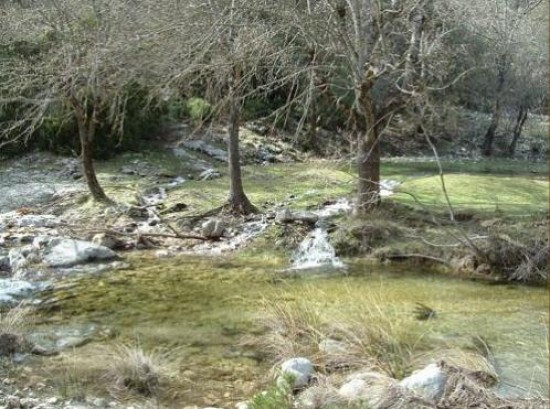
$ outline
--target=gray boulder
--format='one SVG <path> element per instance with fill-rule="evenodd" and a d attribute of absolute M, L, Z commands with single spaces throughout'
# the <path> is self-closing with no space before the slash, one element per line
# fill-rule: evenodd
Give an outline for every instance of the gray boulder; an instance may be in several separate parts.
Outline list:
<path fill-rule="evenodd" d="M 347 377 L 347 381 L 340 388 L 338 392 L 339 396 L 351 402 L 353 401 L 366 400 L 373 400 L 374 396 L 376 395 L 375 390 L 385 389 L 388 386 L 396 385 L 397 381 L 385 375 L 371 371 L 367 371 L 363 372 L 357 372 Z"/>
<path fill-rule="evenodd" d="M 222 220 L 213 218 L 206 221 L 202 224 L 201 229 L 201 235 L 207 238 L 214 239 L 218 239 L 223 236 L 226 229 L 225 223 Z"/>
<path fill-rule="evenodd" d="M 120 240 L 116 237 L 115 236 L 104 233 L 97 233 L 92 239 L 92 244 L 109 248 L 110 249 L 114 249 L 120 247 L 122 244 Z"/>
<path fill-rule="evenodd" d="M 18 303 L 20 299 L 21 299 L 32 294 L 36 287 L 27 281 L 10 279 L 0 279 L 0 307 L 12 307 Z"/>
<path fill-rule="evenodd" d="M 19 271 L 29 266 L 30 264 L 39 262 L 40 260 L 38 249 L 31 245 L 21 247 L 17 248 L 12 248 L 9 252 L 8 256 L 9 260 L 9 264 L 12 275 L 14 275 Z"/>
<path fill-rule="evenodd" d="M 275 220 L 276 223 L 283 224 L 297 222 L 301 222 L 307 224 L 314 225 L 318 221 L 318 217 L 315 213 L 306 211 L 292 211 L 287 208 L 285 208 L 280 211 L 276 213 Z"/>
<path fill-rule="evenodd" d="M 414 372 L 408 377 L 401 380 L 399 384 L 403 387 L 413 391 L 424 398 L 436 402 L 444 395 L 447 378 L 447 374 L 439 364 L 433 363 L 420 370 Z"/>
<path fill-rule="evenodd" d="M 281 375 L 278 380 L 277 383 L 280 387 L 285 385 L 289 378 L 293 382 L 289 385 L 293 389 L 297 389 L 306 387 L 314 374 L 314 369 L 312 363 L 308 358 L 298 357 L 297 358 L 293 358 L 286 361 L 281 365 Z"/>
<path fill-rule="evenodd" d="M 16 220 L 18 227 L 55 227 L 61 223 L 59 219 L 55 216 L 51 215 L 39 215 L 27 214 L 29 215 L 24 215 L 20 217 Z"/>
<path fill-rule="evenodd" d="M 100 260 L 109 260 L 118 258 L 118 255 L 112 250 L 106 247 L 97 245 L 86 241 L 71 239 L 58 239 L 51 242 L 46 249 L 44 257 L 44 263 L 50 267 L 70 267 L 79 264 Z"/>
<path fill-rule="evenodd" d="M 226 151 L 215 147 L 201 140 L 191 140 L 193 141 L 188 141 L 183 144 L 184 147 L 193 150 L 203 153 L 215 159 L 220 161 L 227 162 L 228 160 L 228 156 Z"/>

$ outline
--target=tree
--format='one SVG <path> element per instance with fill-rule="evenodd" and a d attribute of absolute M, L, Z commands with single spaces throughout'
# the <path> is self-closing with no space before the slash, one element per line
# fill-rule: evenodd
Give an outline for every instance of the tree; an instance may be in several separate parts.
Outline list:
<path fill-rule="evenodd" d="M 199 91 L 213 102 L 218 119 L 226 118 L 228 123 L 228 169 L 230 180 L 228 200 L 225 209 L 238 214 L 248 214 L 257 211 L 244 192 L 240 159 L 239 140 L 240 125 L 242 118 L 242 107 L 247 99 L 275 86 L 276 80 L 260 85 L 254 84 L 259 72 L 265 78 L 274 78 L 279 59 L 284 55 L 283 51 L 277 48 L 281 43 L 275 44 L 274 38 L 281 34 L 273 30 L 268 15 L 270 10 L 276 7 L 260 2 L 254 3 L 244 0 L 209 0 L 208 2 L 196 3 L 190 2 L 179 10 L 180 15 L 175 9 L 168 24 L 178 26 L 173 32 L 167 32 L 165 56 L 179 55 L 177 65 L 171 59 L 172 74 L 168 76 L 170 84 L 180 83 L 184 87 L 188 84 L 198 84 Z M 182 19 L 188 20 L 191 14 L 194 21 L 182 25 L 177 22 Z M 172 36 L 177 32 L 177 40 Z"/>
<path fill-rule="evenodd" d="M 525 74 L 518 70 L 525 62 L 517 56 L 525 56 L 525 49 L 532 40 L 524 34 L 533 29 L 532 13 L 541 1 L 523 0 L 504 0 L 500 1 L 487 0 L 483 1 L 467 2 L 463 4 L 463 13 L 470 29 L 484 45 L 482 49 L 483 54 L 478 56 L 478 65 L 483 66 L 485 71 L 481 74 L 481 80 L 488 84 L 485 97 L 489 102 L 491 119 L 483 138 L 481 153 L 485 156 L 493 155 L 495 138 L 506 109 L 510 104 L 519 106 L 525 103 L 518 103 L 522 97 L 518 98 L 519 94 L 514 94 L 513 87 L 514 77 L 519 75 L 516 79 Z M 520 131 L 526 118 L 526 112 L 519 112 L 514 132 Z M 525 108 L 518 108 L 519 111 L 525 111 Z M 537 58 L 534 54 L 528 58 Z"/>
<path fill-rule="evenodd" d="M 4 11 L 3 44 L 9 50 L 20 49 L 22 44 L 31 51 L 13 52 L 1 60 L 0 106 L 14 110 L 15 114 L 11 120 L 0 128 L 1 145 L 32 137 L 52 109 L 67 113 L 76 120 L 81 151 L 81 160 L 87 185 L 94 200 L 101 202 L 110 202 L 97 178 L 93 160 L 93 154 L 97 127 L 106 122 L 110 124 L 114 132 L 121 132 L 124 125 L 125 101 L 140 77 L 141 67 L 139 60 L 140 55 L 139 28 L 143 22 L 138 16 L 139 9 L 125 1 L 78 0 L 44 1 L 31 2 L 24 7 L 13 5 Z"/>
<path fill-rule="evenodd" d="M 531 110 L 539 108 L 546 109 L 547 103 L 548 55 L 548 41 L 539 41 L 543 38 L 547 39 L 548 25 L 548 16 L 544 7 L 537 7 L 529 11 L 518 31 L 517 35 L 519 46 L 512 56 L 511 76 L 509 94 L 507 104 L 515 114 L 512 131 L 511 139 L 507 147 L 507 156 L 514 156 L 517 145 Z"/>
<path fill-rule="evenodd" d="M 352 131 L 357 139 L 358 195 L 356 210 L 358 214 L 366 214 L 380 203 L 380 162 L 381 158 L 380 141 L 384 128 L 389 124 L 397 110 L 402 109 L 425 90 L 420 84 L 430 81 L 429 52 L 428 41 L 436 41 L 437 37 L 430 37 L 428 33 L 434 13 L 433 1 L 400 1 L 318 0 L 298 3 L 298 12 L 293 20 L 297 30 L 301 35 L 303 54 L 309 55 L 307 63 L 314 78 L 315 87 L 333 102 L 334 106 L 341 110 L 352 124 Z"/>

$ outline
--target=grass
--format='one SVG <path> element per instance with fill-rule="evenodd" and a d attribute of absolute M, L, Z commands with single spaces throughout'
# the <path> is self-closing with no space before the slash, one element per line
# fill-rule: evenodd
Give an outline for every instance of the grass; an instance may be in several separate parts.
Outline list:
<path fill-rule="evenodd" d="M 114 395 L 119 397 L 123 394 L 130 393 L 135 393 L 147 397 L 158 395 L 162 376 L 165 369 L 162 355 L 152 352 L 146 352 L 138 346 L 120 344 L 105 352 L 109 359 L 108 367 L 104 377 L 108 381 L 110 389 Z"/>
<path fill-rule="evenodd" d="M 485 213 L 495 213 L 499 212 L 511 215 L 530 215 L 534 213 L 541 213 L 547 211 L 549 198 L 548 181 L 544 180 L 517 176 L 472 175 L 468 174 L 450 174 L 445 177 L 445 182 L 450 200 L 455 210 L 468 210 Z M 442 190 L 439 176 L 430 176 L 404 182 L 398 190 L 412 193 L 425 206 L 436 211 L 442 211 L 448 206 Z M 399 192 L 392 200 L 402 203 L 416 206 L 416 201 L 410 196 Z"/>
<path fill-rule="evenodd" d="M 59 395 L 66 399 L 82 400 L 90 396 L 108 396 L 120 400 L 137 400 L 151 399 L 157 402 L 174 387 L 180 382 L 173 364 L 176 360 L 169 359 L 178 353 L 171 350 L 170 354 L 155 350 L 147 351 L 134 344 L 118 342 L 99 345 L 93 343 L 77 350 L 64 352 L 57 356 L 44 361 L 37 372 L 38 376 L 48 379 L 47 383 L 51 384 Z"/>
<path fill-rule="evenodd" d="M 264 302 L 260 320 L 267 329 L 265 334 L 255 340 L 274 362 L 281 362 L 292 357 L 303 356 L 310 358 L 324 372 L 331 372 L 335 367 L 356 368 L 367 368 L 380 371 L 392 377 L 400 378 L 411 372 L 410 363 L 414 355 L 427 348 L 422 334 L 415 322 L 405 317 L 399 307 L 387 307 L 391 302 L 376 294 L 367 294 L 359 302 L 349 293 L 340 294 L 339 301 L 348 307 L 343 311 L 325 308 L 320 301 L 324 296 L 312 288 L 303 293 L 303 299 L 292 302 Z M 340 346 L 333 351 L 320 348 L 320 343 L 324 340 L 331 340 Z"/>
<path fill-rule="evenodd" d="M 20 304 L 4 313 L 0 313 L 0 333 L 15 334 L 21 336 L 25 335 L 32 324 L 34 320 L 31 309 Z"/>

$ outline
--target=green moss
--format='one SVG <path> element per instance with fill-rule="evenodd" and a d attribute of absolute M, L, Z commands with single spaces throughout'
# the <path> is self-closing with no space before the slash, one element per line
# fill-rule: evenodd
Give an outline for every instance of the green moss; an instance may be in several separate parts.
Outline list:
<path fill-rule="evenodd" d="M 464 174 L 450 174 L 445 176 L 445 184 L 451 203 L 456 210 L 475 209 L 476 212 L 502 212 L 520 215 L 547 211 L 549 198 L 549 185 L 547 180 L 517 176 L 472 175 Z M 414 198 L 404 192 L 412 193 L 422 205 L 437 211 L 442 211 L 448 206 L 443 192 L 439 176 L 430 176 L 407 181 L 400 187 L 399 192 L 392 200 L 419 207 Z"/>

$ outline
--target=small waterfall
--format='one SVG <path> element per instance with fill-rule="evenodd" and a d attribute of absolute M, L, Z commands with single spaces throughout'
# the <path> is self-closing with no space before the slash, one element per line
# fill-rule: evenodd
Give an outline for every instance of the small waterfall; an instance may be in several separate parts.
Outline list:
<path fill-rule="evenodd" d="M 314 213 L 319 217 L 314 229 L 300 244 L 293 256 L 293 263 L 290 269 L 295 270 L 308 269 L 322 267 L 341 268 L 345 268 L 345 264 L 337 257 L 334 247 L 330 244 L 328 234 L 324 222 L 326 218 L 340 213 L 344 213 L 351 210 L 351 203 L 346 199 L 341 199 L 336 202 L 326 206 Z"/>
<path fill-rule="evenodd" d="M 325 221 L 328 217 L 343 213 L 349 213 L 352 209 L 352 205 L 347 199 L 343 198 L 314 212 L 319 218 L 314 229 L 300 244 L 298 249 L 293 253 L 291 270 L 309 269 L 321 267 L 346 268 L 345 264 L 337 257 L 334 247 L 330 243 L 328 234 L 326 230 Z M 380 185 L 381 190 L 380 192 L 381 196 L 390 196 L 399 185 L 399 181 L 387 180 L 381 180 Z"/>
<path fill-rule="evenodd" d="M 316 227 L 300 244 L 293 258 L 293 263 L 291 269 L 309 269 L 324 266 L 336 268 L 344 268 L 345 264 L 336 256 L 334 247 L 328 242 L 328 234 L 325 228 L 321 227 Z"/>

